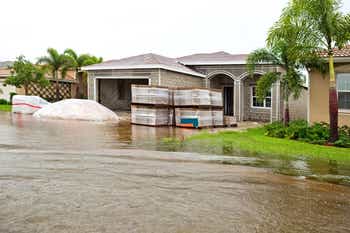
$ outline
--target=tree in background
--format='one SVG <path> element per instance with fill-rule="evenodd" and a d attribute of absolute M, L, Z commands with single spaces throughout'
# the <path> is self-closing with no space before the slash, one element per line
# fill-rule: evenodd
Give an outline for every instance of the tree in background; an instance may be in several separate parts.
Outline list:
<path fill-rule="evenodd" d="M 76 72 L 76 76 L 78 81 L 77 95 L 78 93 L 79 98 L 86 98 L 87 92 L 87 73 L 81 70 L 81 67 L 99 63 L 103 62 L 103 58 L 90 55 L 91 54 L 82 54 L 78 55 L 73 49 L 66 49 L 64 53 L 66 56 L 70 58 L 74 68 Z"/>
<path fill-rule="evenodd" d="M 56 83 L 56 101 L 60 100 L 59 79 L 59 73 L 61 74 L 61 78 L 64 79 L 66 76 L 67 71 L 73 67 L 72 61 L 71 60 L 67 55 L 58 53 L 57 49 L 49 48 L 47 50 L 47 56 L 44 56 L 38 59 L 37 64 L 43 65 L 46 68 L 51 72 L 52 76 Z"/>
<path fill-rule="evenodd" d="M 41 68 L 36 66 L 30 62 L 31 61 L 26 60 L 24 56 L 21 56 L 17 58 L 17 59 L 11 67 L 11 76 L 10 76 L 6 79 L 4 84 L 7 85 L 12 85 L 18 88 L 24 88 L 25 94 L 27 96 L 28 92 L 29 85 L 33 84 L 37 84 L 42 87 L 49 85 L 49 81 L 45 78 L 45 70 L 41 69 Z"/>
<path fill-rule="evenodd" d="M 247 63 L 247 69 L 253 75 L 256 65 L 266 63 L 282 68 L 283 72 L 276 70 L 268 72 L 259 79 L 257 83 L 257 93 L 260 98 L 264 98 L 275 82 L 279 80 L 281 85 L 284 101 L 284 115 L 283 120 L 286 125 L 290 122 L 289 105 L 289 101 L 291 96 L 295 99 L 299 97 L 304 83 L 303 75 L 301 71 L 306 66 L 303 64 L 307 63 L 314 66 L 320 63 L 320 59 L 318 59 L 313 49 L 312 42 L 303 34 L 307 33 L 305 26 L 305 22 L 301 21 L 294 21 L 293 18 L 287 18 L 283 14 L 270 30 L 267 39 L 267 48 L 259 49 L 254 51 L 248 56 Z"/>
<path fill-rule="evenodd" d="M 336 86 L 336 80 L 334 68 L 334 49 L 338 48 L 340 49 L 348 43 L 350 39 L 350 15 L 345 15 L 340 12 L 341 0 L 292 0 L 284 13 L 285 17 L 289 17 L 306 22 L 306 26 L 308 33 L 304 35 L 315 42 L 315 50 L 322 51 L 326 50 L 328 54 L 329 76 L 330 83 L 329 92 L 329 106 L 330 128 L 330 137 L 329 141 L 333 143 L 339 139 L 338 130 L 338 100 Z"/>

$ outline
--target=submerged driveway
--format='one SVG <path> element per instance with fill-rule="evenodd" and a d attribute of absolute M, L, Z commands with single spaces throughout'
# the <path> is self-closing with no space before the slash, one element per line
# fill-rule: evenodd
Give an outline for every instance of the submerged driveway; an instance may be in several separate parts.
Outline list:
<path fill-rule="evenodd" d="M 215 161 L 227 158 L 179 152 L 157 152 L 157 143 L 148 147 L 146 142 L 153 138 L 168 136 L 179 133 L 168 129 L 157 130 L 122 126 L 115 127 L 85 123 L 63 122 L 46 122 L 34 121 L 29 117 L 12 117 L 8 114 L 0 114 L 0 232 L 48 232 L 53 233 L 60 232 L 148 232 L 152 233 L 219 232 L 296 232 L 347 232 L 350 227 L 350 187 L 335 185 L 275 174 L 269 169 L 218 164 Z"/>
<path fill-rule="evenodd" d="M 347 232 L 350 227 L 350 188 L 324 183 L 302 180 L 296 178 L 273 174 L 263 169 L 238 166 L 228 166 L 197 160 L 192 160 L 190 155 L 179 160 L 180 155 L 173 154 L 170 156 L 163 152 L 138 151 L 120 150 L 103 154 L 71 152 L 67 153 L 43 151 L 39 152 L 16 150 L 0 150 L 0 232 L 167 232 L 299 232 Z M 165 159 L 158 159 L 164 153 Z"/>

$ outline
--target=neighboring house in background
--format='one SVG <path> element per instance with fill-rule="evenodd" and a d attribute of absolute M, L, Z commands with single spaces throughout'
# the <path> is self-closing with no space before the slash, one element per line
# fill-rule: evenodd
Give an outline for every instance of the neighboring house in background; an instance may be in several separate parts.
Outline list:
<path fill-rule="evenodd" d="M 5 99 L 8 101 L 10 101 L 10 93 L 12 92 L 16 92 L 16 87 L 9 85 L 4 86 L 3 84 L 7 77 L 9 77 L 11 74 L 10 69 L 7 67 L 13 64 L 13 62 L 7 61 L 3 62 L 0 62 L 0 99 Z"/>
<path fill-rule="evenodd" d="M 76 80 L 76 72 L 73 70 L 69 70 L 69 72 L 68 70 L 64 79 L 63 80 L 60 72 L 58 75 L 60 96 L 61 98 L 59 99 L 63 99 L 76 98 L 77 81 Z M 55 101 L 56 99 L 56 90 L 55 85 L 56 81 L 53 79 L 52 75 L 49 71 L 46 75 L 46 78 L 50 81 L 50 85 L 46 87 L 43 88 L 35 84 L 29 86 L 28 93 L 28 95 L 32 95 L 39 96 L 43 98 L 48 101 Z M 24 88 L 17 88 L 16 93 L 22 95 L 26 94 L 25 93 Z"/>
<path fill-rule="evenodd" d="M 253 121 L 273 121 L 282 120 L 283 114 L 283 99 L 279 81 L 274 84 L 269 95 L 265 98 L 263 102 L 259 101 L 256 95 L 256 83 L 260 76 L 268 71 L 275 70 L 284 72 L 281 67 L 265 64 L 259 65 L 253 76 L 246 71 L 246 60 L 248 55 L 244 54 L 235 55 L 224 52 L 217 52 L 215 53 L 208 53 L 198 54 L 177 58 L 170 58 L 155 54 L 146 54 L 115 60 L 106 61 L 102 63 L 84 67 L 82 69 L 88 72 L 88 94 L 89 98 L 102 104 L 115 111 L 122 110 L 129 110 L 131 99 L 131 84 L 136 84 L 157 85 L 171 87 L 192 87 L 221 89 L 223 94 L 224 106 L 224 114 L 228 116 L 235 116 L 238 121 L 252 120 Z M 301 97 L 297 101 L 292 100 L 291 109 L 291 113 L 292 119 L 306 119 L 307 111 L 307 90 L 304 90 Z"/>
<path fill-rule="evenodd" d="M 0 91 L 0 99 L 5 99 L 9 101 L 11 92 L 23 95 L 25 94 L 24 88 L 17 88 L 11 85 L 3 86 L 5 79 L 11 75 L 11 70 L 7 67 L 12 66 L 13 62 L 0 62 L 0 89 L 2 90 L 2 94 Z M 59 74 L 59 79 L 60 91 L 62 98 L 76 98 L 76 75 L 74 70 L 69 70 L 66 75 L 64 79 L 61 78 L 61 74 Z M 46 76 L 49 81 L 50 81 L 51 85 L 47 87 L 42 88 L 37 85 L 30 85 L 28 95 L 36 95 L 50 101 L 55 99 L 56 92 L 55 87 L 55 80 L 52 79 L 52 76 L 49 72 Z"/>
<path fill-rule="evenodd" d="M 338 112 L 339 125 L 346 125 L 350 126 L 350 44 L 341 50 L 334 50 L 334 57 L 336 78 L 337 82 L 338 102 L 339 114 Z M 317 71 L 314 70 L 309 73 L 309 106 L 308 119 L 310 123 L 317 122 L 329 122 L 329 74 L 323 75 Z M 327 52 L 322 54 L 323 58 L 328 58 Z"/>

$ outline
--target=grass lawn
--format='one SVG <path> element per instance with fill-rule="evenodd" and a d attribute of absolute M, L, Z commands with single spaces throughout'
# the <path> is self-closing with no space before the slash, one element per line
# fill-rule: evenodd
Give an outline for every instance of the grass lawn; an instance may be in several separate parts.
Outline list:
<path fill-rule="evenodd" d="M 243 132 L 229 131 L 224 131 L 217 133 L 201 133 L 190 137 L 185 140 L 185 144 L 189 143 L 195 145 L 200 145 L 204 147 L 216 147 L 214 146 L 232 148 L 248 152 L 274 157 L 300 158 L 315 159 L 322 159 L 333 160 L 348 164 L 350 164 L 350 149 L 315 145 L 293 140 L 275 138 L 269 137 L 264 135 L 264 128 L 256 128 L 254 129 L 249 129 Z"/>
<path fill-rule="evenodd" d="M 10 112 L 12 108 L 11 105 L 0 105 L 0 111 Z"/>

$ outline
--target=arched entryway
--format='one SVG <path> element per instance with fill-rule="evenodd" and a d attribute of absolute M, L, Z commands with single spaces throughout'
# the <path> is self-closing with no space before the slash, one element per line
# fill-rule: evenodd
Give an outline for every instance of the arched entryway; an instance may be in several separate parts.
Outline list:
<path fill-rule="evenodd" d="M 234 79 L 232 75 L 227 73 L 217 72 L 219 73 L 213 73 L 208 76 L 208 87 L 209 87 L 213 89 L 218 89 L 222 90 L 223 96 L 224 111 L 224 115 L 229 116 L 234 116 L 234 89 L 235 91 L 234 84 Z"/>

